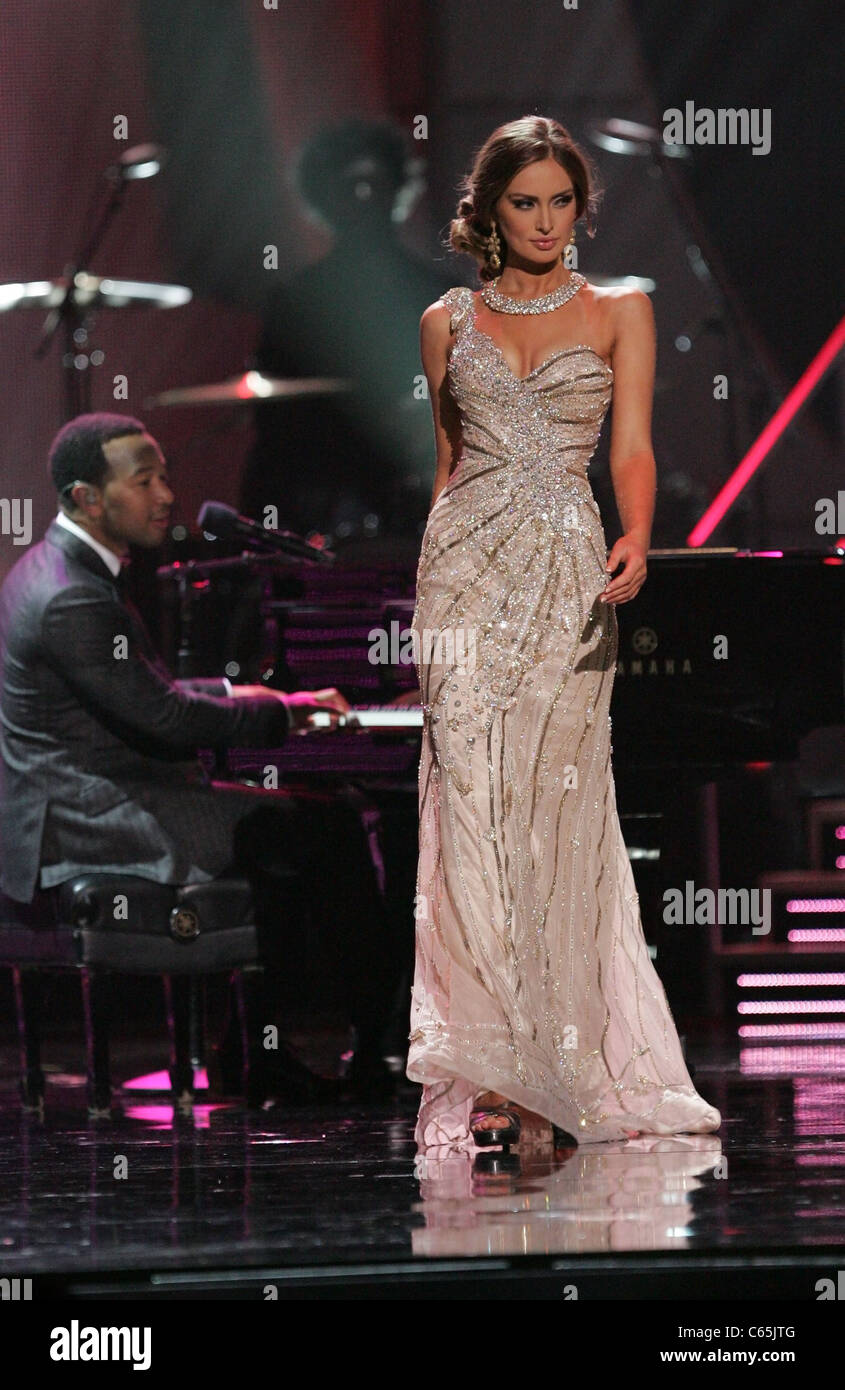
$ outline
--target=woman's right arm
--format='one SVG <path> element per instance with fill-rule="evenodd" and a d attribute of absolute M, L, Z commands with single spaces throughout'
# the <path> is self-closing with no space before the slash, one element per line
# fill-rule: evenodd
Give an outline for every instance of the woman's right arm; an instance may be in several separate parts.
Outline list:
<path fill-rule="evenodd" d="M 448 353 L 453 337 L 450 331 L 451 311 L 441 300 L 426 308 L 420 322 L 420 352 L 432 409 L 436 451 L 436 467 L 431 503 L 432 508 L 460 458 L 462 443 L 461 419 L 456 404 L 449 390 L 447 374 Z"/>

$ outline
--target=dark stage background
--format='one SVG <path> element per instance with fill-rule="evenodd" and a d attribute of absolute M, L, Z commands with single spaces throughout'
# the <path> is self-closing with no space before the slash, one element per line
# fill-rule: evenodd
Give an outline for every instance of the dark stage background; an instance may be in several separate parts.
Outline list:
<path fill-rule="evenodd" d="M 839 49 L 835 8 L 823 3 L 761 5 L 738 0 L 679 7 L 668 0 L 599 0 L 574 10 L 546 3 L 424 3 L 420 0 L 323 0 L 269 9 L 257 0 L 7 0 L 0 11 L 0 283 L 60 275 L 105 187 L 102 172 L 126 146 L 153 139 L 170 149 L 170 162 L 160 178 L 128 186 L 125 204 L 89 270 L 96 273 L 182 282 L 194 289 L 193 303 L 171 311 L 102 312 L 93 337 L 106 356 L 94 375 L 94 407 L 113 408 L 112 377 L 127 374 L 130 397 L 116 408 L 142 414 L 173 460 L 180 518 L 190 523 L 205 496 L 236 502 L 251 439 L 251 413 L 243 408 L 144 410 L 146 398 L 169 387 L 219 380 L 244 369 L 257 342 L 262 305 L 273 287 L 324 256 L 332 238 L 306 216 L 291 183 L 292 160 L 305 137 L 348 116 L 391 120 L 403 132 L 410 154 L 425 161 L 427 188 L 398 232 L 400 243 L 448 283 L 475 283 L 472 263 L 446 255 L 440 243 L 473 151 L 497 123 L 532 110 L 560 118 L 591 153 L 606 189 L 595 241 L 578 234 L 582 272 L 653 276 L 660 347 L 654 435 L 662 486 L 654 544 L 678 544 L 772 410 L 837 322 L 840 309 L 836 55 Z M 665 106 L 771 107 L 772 153 L 756 158 L 747 147 L 699 147 L 680 172 L 739 297 L 770 384 L 762 384 L 748 343 L 723 329 L 717 295 L 691 271 L 677 202 L 644 160 L 611 154 L 588 144 L 592 122 L 613 116 L 659 124 Z M 813 527 L 815 499 L 836 492 L 842 373 L 829 379 L 715 539 L 727 543 L 821 545 Z M 44 361 L 33 360 L 43 314 L 32 310 L 0 314 L 2 495 L 32 499 L 36 538 L 54 511 L 44 467 L 47 445 L 62 416 L 58 343 Z M 609 426 L 595 463 L 596 485 L 611 533 L 616 525 L 604 470 Z M 712 378 L 724 370 L 730 379 L 731 402 L 713 401 Z M 265 245 L 279 246 L 279 273 L 263 269 Z M 3 536 L 0 575 L 21 552 Z M 676 351 L 675 336 L 696 326 L 691 352 Z M 117 115 L 128 118 L 127 140 L 112 138 Z M 420 115 L 427 119 L 427 139 L 413 138 Z"/>

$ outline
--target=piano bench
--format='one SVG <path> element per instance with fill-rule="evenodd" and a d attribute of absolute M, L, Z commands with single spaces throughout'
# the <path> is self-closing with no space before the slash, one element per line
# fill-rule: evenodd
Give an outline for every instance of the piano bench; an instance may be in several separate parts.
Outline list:
<path fill-rule="evenodd" d="M 45 1084 L 41 1061 L 42 975 L 48 971 L 76 970 L 80 973 L 84 1011 L 89 1115 L 109 1113 L 112 1097 L 109 1062 L 110 976 L 114 974 L 162 975 L 164 987 L 170 1048 L 170 1080 L 175 1105 L 189 1110 L 194 1098 L 192 1051 L 197 1051 L 200 981 L 211 973 L 231 972 L 240 1021 L 244 1090 L 248 1102 L 257 1090 L 262 1059 L 263 983 L 250 883 L 240 878 L 222 878 L 201 884 L 169 886 L 130 875 L 86 873 L 50 890 L 38 890 L 32 903 L 22 904 L 0 894 L 0 963 L 13 971 L 21 1068 L 21 1097 L 24 1108 L 43 1111 Z"/>

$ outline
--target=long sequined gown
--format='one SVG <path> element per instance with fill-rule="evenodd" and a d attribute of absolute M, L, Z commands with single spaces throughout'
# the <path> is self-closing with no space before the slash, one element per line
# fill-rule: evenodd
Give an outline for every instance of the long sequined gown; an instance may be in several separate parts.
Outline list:
<path fill-rule="evenodd" d="M 623 1138 L 625 1129 L 660 1134 L 715 1131 L 722 1120 L 691 1083 L 663 987 L 647 954 L 630 863 L 622 838 L 612 777 L 609 708 L 617 651 L 617 613 L 598 599 L 606 583 L 607 542 L 586 473 L 611 399 L 613 371 L 589 346 L 574 346 L 555 353 L 523 379 L 513 373 L 496 344 L 476 326 L 472 291 L 462 286 L 445 294 L 454 338 L 447 379 L 462 418 L 462 457 L 430 512 L 420 554 L 412 631 L 425 720 L 419 774 L 419 852 L 416 908 L 416 956 L 407 1075 L 424 1086 L 415 1137 L 420 1148 L 472 1146 L 468 1114 L 477 1092 L 494 1090 L 588 1142 Z"/>

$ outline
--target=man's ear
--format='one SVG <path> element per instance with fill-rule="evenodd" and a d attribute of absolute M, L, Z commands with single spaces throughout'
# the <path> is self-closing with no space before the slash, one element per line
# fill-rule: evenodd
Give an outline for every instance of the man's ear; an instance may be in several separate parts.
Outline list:
<path fill-rule="evenodd" d="M 97 499 L 97 492 L 90 486 L 85 488 L 84 501 L 90 505 L 96 503 Z M 63 497 L 71 507 L 78 507 L 80 504 L 73 499 L 72 491 L 63 494 Z"/>

